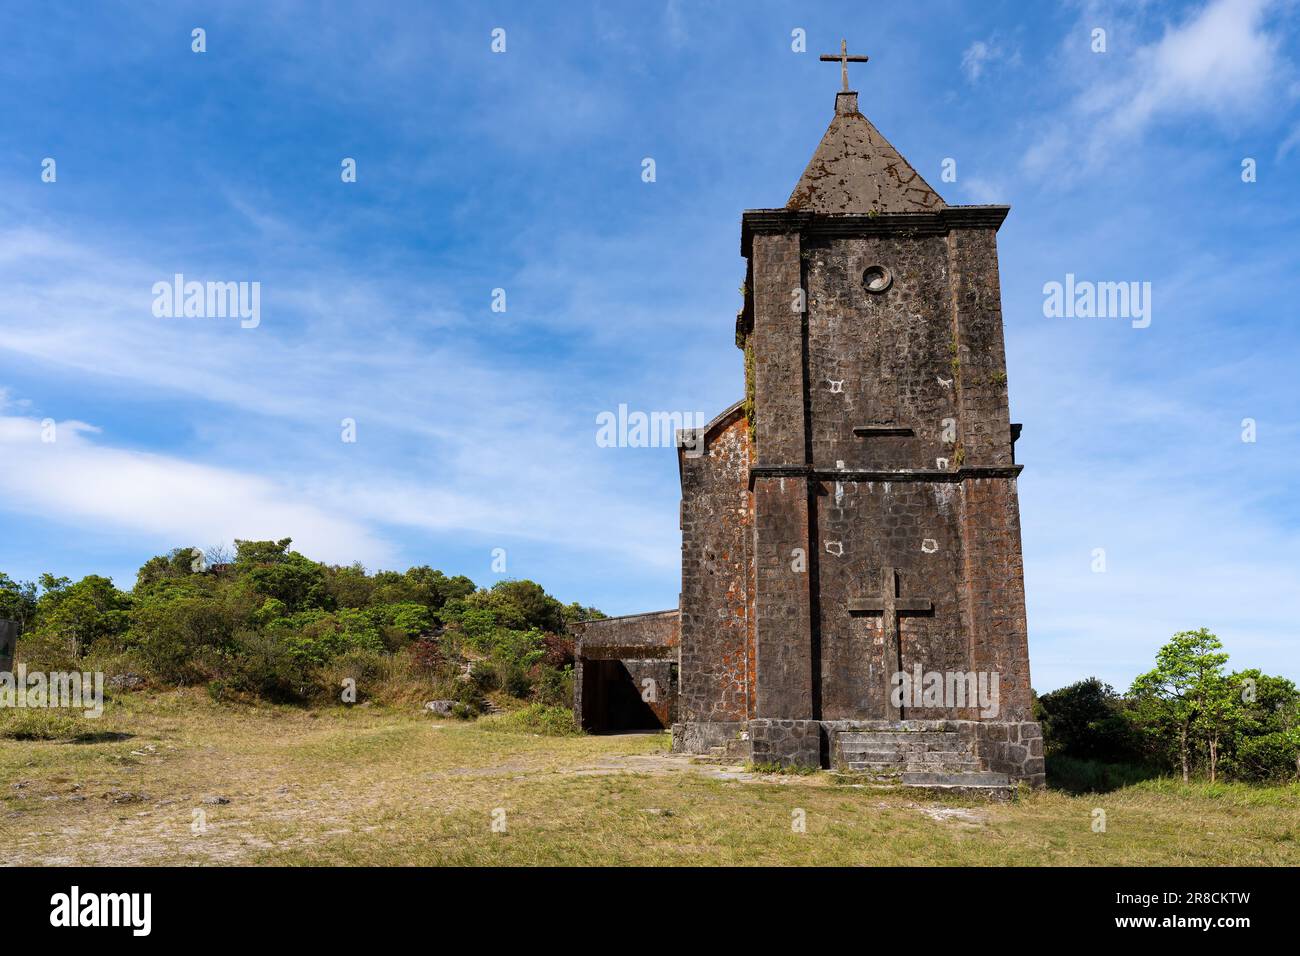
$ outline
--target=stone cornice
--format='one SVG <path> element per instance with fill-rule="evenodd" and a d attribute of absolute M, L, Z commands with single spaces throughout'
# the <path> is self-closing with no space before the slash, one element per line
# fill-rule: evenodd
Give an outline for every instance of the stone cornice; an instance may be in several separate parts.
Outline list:
<path fill-rule="evenodd" d="M 999 229 L 1011 209 L 1005 205 L 949 206 L 932 212 L 900 213 L 883 213 L 876 215 L 829 215 L 794 209 L 764 209 L 746 210 L 742 215 L 741 254 L 749 258 L 753 235 L 798 232 L 810 237 L 859 237 L 905 235 L 910 236 L 930 236 L 945 235 L 954 229 Z"/>
<path fill-rule="evenodd" d="M 954 470 L 928 470 L 924 469 L 889 471 L 849 470 L 824 470 L 805 465 L 756 465 L 749 468 L 749 486 L 752 490 L 756 478 L 800 478 L 819 481 L 858 482 L 901 482 L 956 483 L 969 479 L 992 478 L 1017 478 L 1023 469 L 1023 464 L 1004 467 L 965 467 Z"/>

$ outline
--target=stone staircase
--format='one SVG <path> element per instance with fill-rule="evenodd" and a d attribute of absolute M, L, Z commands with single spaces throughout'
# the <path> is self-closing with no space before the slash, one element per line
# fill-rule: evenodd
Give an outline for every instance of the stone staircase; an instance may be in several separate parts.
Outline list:
<path fill-rule="evenodd" d="M 829 721 L 822 724 L 823 732 L 829 734 L 830 766 L 834 772 L 851 775 L 855 779 L 887 785 L 898 785 L 1003 800 L 1013 799 L 1016 789 L 1008 773 L 989 771 L 971 722 L 938 720 L 864 721 Z M 754 746 L 749 732 L 741 728 L 732 737 L 715 736 L 702 751 L 691 751 L 693 762 L 732 766 L 752 763 Z"/>
<path fill-rule="evenodd" d="M 750 758 L 749 740 L 744 737 L 738 736 L 726 741 L 725 745 L 711 746 L 704 753 L 693 755 L 694 762 L 698 763 L 724 765 L 742 765 L 748 762 Z"/>
<path fill-rule="evenodd" d="M 952 731 L 881 722 L 880 725 L 835 731 L 832 740 L 832 763 L 837 770 L 866 776 L 879 781 L 941 790 L 1012 791 L 1008 774 L 987 771 L 983 762 L 972 752 L 970 742 Z"/>

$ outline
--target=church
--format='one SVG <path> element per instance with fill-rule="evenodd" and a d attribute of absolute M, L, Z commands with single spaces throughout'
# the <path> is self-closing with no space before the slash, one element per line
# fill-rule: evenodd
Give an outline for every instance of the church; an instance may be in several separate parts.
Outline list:
<path fill-rule="evenodd" d="M 746 210 L 741 219 L 740 250 L 747 263 L 743 307 L 736 317 L 736 343 L 743 355 L 744 396 L 695 434 L 680 434 L 682 582 L 678 609 L 577 624 L 575 715 L 590 733 L 671 726 L 674 751 L 763 766 L 832 768 L 919 786 L 1001 788 L 1044 785 L 1042 735 L 1032 713 L 1015 454 L 1020 425 L 1010 423 L 996 238 L 1009 206 L 949 206 L 863 114 L 846 76 L 849 56 L 841 50 L 843 82 L 829 126 L 783 208 Z"/>

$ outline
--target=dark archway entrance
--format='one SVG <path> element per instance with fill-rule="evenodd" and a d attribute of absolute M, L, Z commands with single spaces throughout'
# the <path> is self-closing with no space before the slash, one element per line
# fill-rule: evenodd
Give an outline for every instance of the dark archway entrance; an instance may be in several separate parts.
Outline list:
<path fill-rule="evenodd" d="M 656 712 L 664 710 L 662 706 L 657 708 L 643 698 L 645 687 L 625 662 L 617 659 L 598 659 L 583 661 L 583 705 L 582 724 L 589 732 L 602 733 L 667 729 L 666 714 Z"/>

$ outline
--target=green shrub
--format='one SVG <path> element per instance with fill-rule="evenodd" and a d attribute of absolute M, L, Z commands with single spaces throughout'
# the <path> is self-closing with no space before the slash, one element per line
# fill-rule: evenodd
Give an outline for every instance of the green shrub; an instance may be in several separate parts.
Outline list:
<path fill-rule="evenodd" d="M 498 689 L 498 677 L 497 670 L 490 661 L 476 661 L 471 664 L 469 673 L 470 681 L 478 691 L 484 693 Z"/>
<path fill-rule="evenodd" d="M 512 697 L 522 700 L 528 696 L 532 688 L 532 682 L 526 669 L 518 663 L 512 662 L 500 662 L 494 665 L 496 673 L 496 683 L 499 688 Z"/>
<path fill-rule="evenodd" d="M 237 571 L 259 594 L 279 600 L 292 612 L 309 609 L 333 607 L 333 602 L 324 567 L 289 549 L 291 538 L 285 538 L 278 541 L 236 541 L 237 554 L 235 563 Z"/>
<path fill-rule="evenodd" d="M 79 670 L 80 659 L 75 654 L 72 641 L 60 635 L 46 632 L 38 632 L 30 634 L 24 634 L 17 644 L 15 660 L 24 663 L 29 671 L 72 671 Z"/>
<path fill-rule="evenodd" d="M 126 677 L 140 678 L 132 683 L 148 682 L 153 673 L 139 648 L 118 649 L 114 648 L 100 647 L 93 651 L 81 660 L 79 670 L 83 671 L 103 673 L 107 685 L 115 678 Z"/>
<path fill-rule="evenodd" d="M 278 703 L 300 703 L 312 696 L 317 686 L 310 673 L 309 667 L 285 642 L 278 640 L 275 635 L 261 632 L 243 632 L 237 636 L 230 651 L 224 657 L 220 688 L 224 695 L 248 694 Z"/>
<path fill-rule="evenodd" d="M 546 706 L 559 707 L 569 706 L 573 702 L 574 692 L 573 672 L 571 667 L 559 668 L 542 665 L 536 669 L 536 677 L 533 684 L 532 695 L 533 701 Z"/>
<path fill-rule="evenodd" d="M 386 650 L 377 625 L 367 612 L 354 609 L 342 609 L 332 612 L 316 609 L 301 612 L 273 621 L 267 631 L 283 643 L 289 654 L 304 665 L 321 666 L 352 650 L 367 650 L 380 654 Z"/>
<path fill-rule="evenodd" d="M 1117 764 L 1076 758 L 1063 754 L 1054 754 L 1047 757 L 1045 761 L 1047 784 L 1049 788 L 1076 794 L 1091 793 L 1105 793 L 1160 776 L 1159 769 L 1136 764 Z"/>
<path fill-rule="evenodd" d="M 471 720 L 479 716 L 480 712 L 477 706 L 463 702 L 458 702 L 451 707 L 451 714 L 454 718 L 462 720 Z"/>
<path fill-rule="evenodd" d="M 355 704 L 378 696 L 380 685 L 386 682 L 391 673 L 392 656 L 366 648 L 353 648 L 346 651 L 329 663 L 316 671 L 318 692 L 323 699 L 338 702 L 341 698 L 346 680 L 353 680 L 356 691 Z"/>
<path fill-rule="evenodd" d="M 575 736 L 580 733 L 575 724 L 573 711 L 566 707 L 555 707 L 534 703 L 510 712 L 483 718 L 480 723 L 488 729 L 511 732 L 524 732 L 554 737 Z"/>
<path fill-rule="evenodd" d="M 1087 679 L 1042 696 L 1037 700 L 1038 718 L 1041 722 L 1047 753 L 1064 755 L 1078 759 L 1115 763 L 1135 762 L 1139 751 L 1138 736 L 1131 723 L 1120 696 L 1108 685 L 1095 678 Z"/>
<path fill-rule="evenodd" d="M 1237 743 L 1235 751 L 1224 763 L 1224 772 L 1238 780 L 1254 782 L 1278 782 L 1300 779 L 1296 743 L 1286 732 L 1274 732 L 1252 737 L 1242 737 Z"/>
<path fill-rule="evenodd" d="M 104 727 L 101 719 L 89 719 L 79 712 L 46 708 L 6 709 L 0 712 L 0 737 L 16 740 L 39 740 L 73 742 L 87 741 L 116 736 Z"/>
<path fill-rule="evenodd" d="M 570 691 L 564 669 L 572 662 L 572 639 L 563 634 L 566 619 L 599 616 L 599 611 L 574 604 L 566 609 L 532 581 L 504 581 L 482 590 L 465 576 L 450 577 L 427 566 L 369 574 L 362 565 L 325 566 L 291 550 L 291 538 L 237 542 L 234 554 L 213 547 L 203 561 L 189 545 L 146 560 L 130 593 L 118 590 L 109 578 L 91 575 L 79 581 L 44 573 L 37 583 L 15 582 L 0 572 L 0 607 L 25 624 L 17 655 L 29 668 L 49 671 L 102 670 L 106 676 L 139 677 L 155 686 L 204 684 L 215 700 L 263 699 L 281 702 L 336 701 L 343 681 L 353 679 L 362 698 L 405 706 L 433 699 L 455 699 L 462 716 L 473 717 L 485 708 L 488 691 L 551 706 L 568 703 Z M 473 661 L 471 680 L 464 680 L 466 661 Z M 132 679 L 119 686 L 140 686 Z"/>
<path fill-rule="evenodd" d="M 426 605 L 412 602 L 375 605 L 366 610 L 372 618 L 379 624 L 395 628 L 409 640 L 432 631 L 435 623 L 434 615 Z"/>
<path fill-rule="evenodd" d="M 139 605 L 133 610 L 131 628 L 126 640 L 128 646 L 135 648 L 147 670 L 162 682 L 181 685 L 199 682 L 211 676 L 211 662 L 216 651 L 229 648 L 236 632 L 242 624 L 240 616 L 221 603 L 205 596 L 185 595 L 169 601 L 153 600 Z"/>

